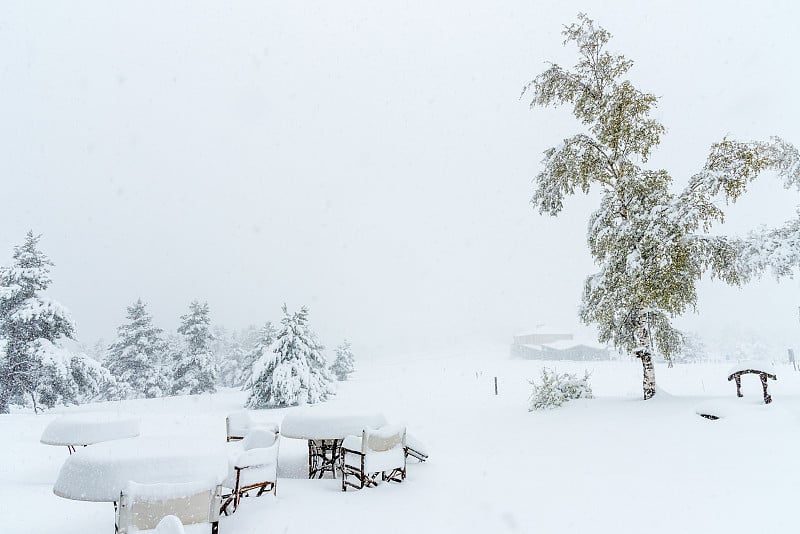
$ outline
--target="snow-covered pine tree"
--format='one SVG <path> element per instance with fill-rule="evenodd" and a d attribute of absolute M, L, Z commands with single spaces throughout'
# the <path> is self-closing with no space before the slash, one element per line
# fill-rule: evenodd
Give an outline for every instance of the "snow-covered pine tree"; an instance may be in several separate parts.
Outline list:
<path fill-rule="evenodd" d="M 311 349 L 308 356 L 310 371 L 310 384 L 308 390 L 308 403 L 315 403 L 327 400 L 328 395 L 335 392 L 334 380 L 329 370 L 329 363 L 323 353 L 325 347 L 320 344 L 315 333 L 311 331 L 305 322 L 306 337 L 309 341 Z M 308 309 L 304 307 L 307 313 Z"/>
<path fill-rule="evenodd" d="M 106 391 L 114 385 L 114 379 L 107 369 L 103 368 L 100 363 L 83 353 L 74 351 L 62 345 L 58 345 L 43 338 L 36 341 L 35 350 L 37 356 L 41 362 L 40 379 L 36 390 L 36 394 L 39 400 L 39 404 L 51 408 L 58 403 L 69 404 L 75 404 L 96 400 L 102 392 Z"/>
<path fill-rule="evenodd" d="M 241 362 L 244 354 L 238 341 L 224 326 L 217 325 L 212 328 L 212 339 L 210 347 L 217 367 L 217 385 L 221 387 L 235 387 L 241 375 Z"/>
<path fill-rule="evenodd" d="M 349 341 L 345 340 L 336 348 L 334 361 L 330 369 L 339 381 L 344 381 L 348 379 L 348 375 L 354 371 L 354 356 L 351 349 L 351 345 Z"/>
<path fill-rule="evenodd" d="M 51 285 L 50 268 L 54 264 L 38 247 L 39 237 L 29 230 L 23 244 L 14 248 L 12 266 L 0 268 L 0 337 L 4 339 L 4 349 L 0 366 L 0 413 L 8 413 L 10 400 L 28 398 L 32 403 L 35 411 L 39 410 L 41 404 L 51 406 L 63 398 L 63 393 L 68 392 L 64 402 L 75 401 L 70 392 L 72 387 L 69 361 L 51 358 L 49 348 L 65 338 L 73 338 L 75 327 L 68 310 L 55 301 L 39 295 Z"/>
<path fill-rule="evenodd" d="M 213 338 L 210 327 L 210 314 L 208 304 L 195 300 L 190 304 L 189 312 L 181 317 L 181 324 L 177 330 L 184 338 L 182 347 L 174 363 L 172 394 L 191 394 L 212 393 L 216 392 L 216 364 L 210 346 Z"/>
<path fill-rule="evenodd" d="M 584 323 L 598 325 L 600 342 L 612 342 L 618 349 L 630 351 L 642 361 L 644 399 L 654 396 L 656 384 L 652 356 L 657 351 L 669 360 L 682 344 L 682 334 L 672 326 L 671 319 L 696 304 L 696 283 L 704 271 L 731 284 L 742 284 L 767 264 L 780 273 L 780 259 L 764 260 L 781 246 L 763 249 L 760 236 L 744 239 L 706 235 L 713 223 L 722 220 L 724 214 L 715 201 L 721 195 L 734 202 L 761 171 L 771 169 L 784 179 L 785 187 L 800 186 L 800 158 L 795 147 L 776 137 L 767 142 L 738 142 L 725 139 L 714 145 L 704 167 L 680 194 L 672 193 L 672 177 L 664 170 L 649 170 L 642 167 L 666 129 L 649 114 L 658 101 L 655 95 L 638 90 L 625 76 L 634 62 L 604 50 L 612 35 L 581 13 L 578 22 L 564 28 L 565 44 L 575 43 L 580 59 L 571 71 L 554 64 L 523 88 L 523 94 L 532 96 L 531 107 L 570 104 L 574 115 L 586 128 L 586 133 L 580 133 L 545 151 L 542 170 L 536 177 L 536 190 L 531 202 L 540 212 L 555 216 L 562 210 L 564 197 L 596 186 L 601 192 L 600 208 L 590 217 L 588 235 L 590 251 L 600 270 L 585 281 L 580 316 Z M 790 224 L 771 233 L 784 245 L 800 232 L 800 224 Z"/>
<path fill-rule="evenodd" d="M 251 392 L 247 404 L 253 408 L 290 406 L 306 402 L 313 403 L 325 401 L 330 390 L 330 379 L 324 357 L 321 353 L 322 348 L 318 343 L 307 325 L 308 317 L 308 309 L 303 307 L 297 312 L 290 314 L 285 304 L 282 308 L 284 315 L 281 321 L 281 329 L 277 336 L 274 352 L 263 355 L 254 366 L 252 377 L 247 389 Z"/>
<path fill-rule="evenodd" d="M 248 351 L 244 355 L 241 361 L 241 374 L 237 383 L 241 385 L 247 389 L 254 376 L 254 368 L 257 362 L 272 354 L 272 346 L 275 341 L 276 329 L 269 320 L 258 332 L 254 346 Z"/>
<path fill-rule="evenodd" d="M 241 386 L 242 368 L 242 364 L 245 354 L 238 342 L 234 340 L 231 340 L 226 346 L 225 352 L 217 356 L 216 361 L 217 361 L 218 371 L 217 382 L 223 387 L 234 387 Z"/>
<path fill-rule="evenodd" d="M 170 383 L 164 364 L 164 358 L 167 348 L 162 336 L 162 330 L 153 325 L 151 316 L 140 298 L 135 303 L 127 308 L 127 322 L 117 328 L 118 338 L 109 348 L 103 364 L 116 379 L 116 385 L 108 392 L 109 398 L 121 399 L 141 397 L 152 398 L 164 396 L 169 393 Z"/>

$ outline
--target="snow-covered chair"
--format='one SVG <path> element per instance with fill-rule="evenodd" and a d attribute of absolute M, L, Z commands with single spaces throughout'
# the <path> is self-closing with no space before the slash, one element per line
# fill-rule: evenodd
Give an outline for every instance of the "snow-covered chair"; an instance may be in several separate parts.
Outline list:
<path fill-rule="evenodd" d="M 239 411 L 228 414 L 226 418 L 226 428 L 227 440 L 228 442 L 242 440 L 246 435 L 252 425 L 252 420 L 248 411 L 244 410 Z"/>
<path fill-rule="evenodd" d="M 387 425 L 375 430 L 363 430 L 361 436 L 349 436 L 344 439 L 341 449 L 342 469 L 342 491 L 346 491 L 348 486 L 358 489 L 376 485 L 378 473 L 383 481 L 389 480 L 399 482 L 406 478 L 406 428 L 394 425 Z M 350 481 L 354 478 L 355 482 Z"/>
<path fill-rule="evenodd" d="M 257 490 L 256 496 L 259 497 L 267 491 L 271 491 L 276 495 L 277 485 L 277 469 L 280 438 L 279 434 L 271 429 L 261 428 L 255 428 L 248 432 L 240 443 L 232 444 L 229 453 L 229 475 L 221 485 L 227 490 L 223 493 L 220 511 L 226 515 L 236 511 L 242 497 L 248 496 L 249 492 Z"/>
<path fill-rule="evenodd" d="M 226 434 L 228 442 L 242 440 L 250 430 L 256 428 L 264 428 L 278 434 L 279 429 L 277 424 L 273 423 L 255 423 L 247 410 L 242 410 L 230 413 L 226 417 Z"/>
<path fill-rule="evenodd" d="M 426 461 L 429 456 L 428 450 L 425 444 L 410 434 L 407 433 L 405 451 L 406 457 L 412 457 L 421 463 Z"/>
<path fill-rule="evenodd" d="M 165 524 L 161 524 L 166 516 L 174 516 L 181 525 L 191 526 L 193 533 L 207 533 L 214 534 L 218 532 L 220 488 L 211 484 L 198 482 L 180 483 L 140 484 L 131 481 L 120 495 L 116 521 L 118 534 L 128 534 L 150 532 L 174 532 L 174 520 L 167 520 Z"/>

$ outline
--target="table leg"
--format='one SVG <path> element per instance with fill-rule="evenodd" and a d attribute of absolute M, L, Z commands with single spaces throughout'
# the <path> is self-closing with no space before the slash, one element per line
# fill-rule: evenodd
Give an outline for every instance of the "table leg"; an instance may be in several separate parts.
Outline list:
<path fill-rule="evenodd" d="M 334 480 L 336 477 L 336 472 L 337 464 L 340 460 L 340 451 L 342 440 L 338 439 L 334 439 L 324 440 L 308 440 L 309 454 L 309 479 L 315 478 L 322 479 L 326 472 L 330 471 Z"/>

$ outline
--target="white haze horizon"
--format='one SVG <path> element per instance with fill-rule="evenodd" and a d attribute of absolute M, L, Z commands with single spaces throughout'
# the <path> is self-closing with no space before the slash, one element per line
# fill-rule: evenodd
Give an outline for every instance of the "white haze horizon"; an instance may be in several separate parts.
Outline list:
<path fill-rule="evenodd" d="M 310 307 L 310 325 L 329 349 L 348 337 L 360 358 L 412 351 L 510 343 L 511 336 L 542 324 L 592 335 L 576 318 L 584 278 L 595 270 L 586 246 L 586 225 L 597 194 L 568 198 L 559 217 L 540 216 L 529 204 L 543 151 L 581 128 L 567 108 L 529 110 L 519 90 L 551 62 L 574 65 L 575 50 L 561 46 L 560 30 L 583 10 L 614 35 L 609 48 L 635 61 L 631 76 L 637 86 L 660 97 L 656 116 L 668 129 L 647 166 L 668 169 L 680 187 L 702 166 L 711 144 L 725 137 L 755 141 L 775 134 L 800 147 L 800 70 L 796 68 L 798 4 L 611 2 L 599 6 L 574 2 L 435 3 L 315 2 L 92 2 L 62 3 L 10 1 L 0 6 L 0 64 L 4 77 L 0 136 L 3 146 L 0 264 L 6 264 L 28 230 L 42 235 L 41 248 L 55 263 L 49 295 L 71 309 L 81 342 L 112 341 L 129 305 L 141 297 L 159 327 L 173 332 L 193 299 L 209 302 L 213 324 L 235 329 L 281 319 L 280 305 Z M 705 280 L 698 285 L 698 309 L 676 320 L 679 327 L 709 337 L 757 335 L 783 347 L 800 347 L 800 284 L 797 278 L 776 282 L 767 276 L 740 289 Z M 776 225 L 791 217 L 800 202 L 800 193 L 782 189 L 775 176 L 764 175 L 729 213 L 723 230 L 741 233 L 761 224 Z"/>

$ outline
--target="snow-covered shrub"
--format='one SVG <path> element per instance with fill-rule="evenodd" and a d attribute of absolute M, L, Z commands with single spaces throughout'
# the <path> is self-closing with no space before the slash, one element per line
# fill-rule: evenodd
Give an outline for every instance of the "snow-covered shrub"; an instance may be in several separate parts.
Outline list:
<path fill-rule="evenodd" d="M 51 342 L 45 339 L 40 339 L 35 342 L 34 352 L 41 363 L 39 369 L 40 379 L 36 389 L 39 404 L 50 409 L 57 404 L 69 405 L 95 400 L 113 384 L 114 380 L 110 373 L 96 361 L 82 353 L 75 353 L 68 348 Z"/>
<path fill-rule="evenodd" d="M 529 411 L 555 408 L 560 406 L 569 400 L 584 398 L 590 399 L 594 396 L 589 382 L 590 374 L 587 370 L 581 379 L 576 375 L 569 373 L 559 373 L 555 370 L 542 367 L 540 384 L 533 380 L 528 381 L 534 387 L 530 399 Z"/>

